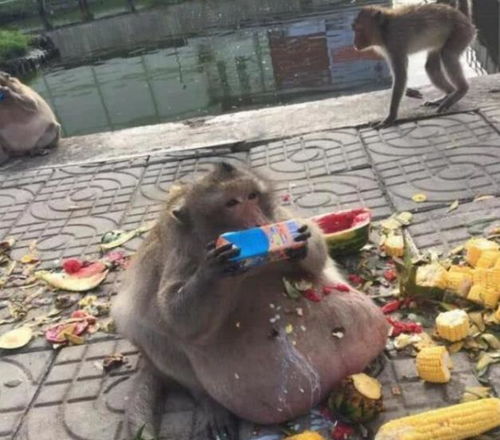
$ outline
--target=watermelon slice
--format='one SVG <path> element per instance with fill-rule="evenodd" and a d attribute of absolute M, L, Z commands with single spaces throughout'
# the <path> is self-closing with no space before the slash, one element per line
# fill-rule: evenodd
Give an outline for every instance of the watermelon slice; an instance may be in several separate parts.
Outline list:
<path fill-rule="evenodd" d="M 326 214 L 311 218 L 322 229 L 331 256 L 354 252 L 362 248 L 368 242 L 369 236 L 369 227 L 371 219 L 371 211 L 367 208 L 356 209 L 343 211 Z"/>

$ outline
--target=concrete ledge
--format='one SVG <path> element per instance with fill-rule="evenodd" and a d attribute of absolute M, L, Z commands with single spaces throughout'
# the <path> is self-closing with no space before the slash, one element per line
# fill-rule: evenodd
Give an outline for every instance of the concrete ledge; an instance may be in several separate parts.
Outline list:
<path fill-rule="evenodd" d="M 153 151 L 178 150 L 208 147 L 221 147 L 236 144 L 257 143 L 273 139 L 299 135 L 309 132 L 351 126 L 359 126 L 384 117 L 387 111 L 390 91 L 383 91 L 268 108 L 171 123 L 146 126 L 63 139 L 59 148 L 46 156 L 20 161 L 12 161 L 1 168 L 35 167 L 106 160 L 111 158 L 126 157 L 145 154 Z M 500 74 L 472 78 L 470 92 L 453 110 L 462 111 L 473 110 L 486 105 L 500 102 Z M 422 106 L 422 101 L 408 98 L 404 98 L 399 118 L 408 119 L 436 115 L 434 110 Z M 421 90 L 428 97 L 439 96 L 437 91 L 429 86 Z"/>

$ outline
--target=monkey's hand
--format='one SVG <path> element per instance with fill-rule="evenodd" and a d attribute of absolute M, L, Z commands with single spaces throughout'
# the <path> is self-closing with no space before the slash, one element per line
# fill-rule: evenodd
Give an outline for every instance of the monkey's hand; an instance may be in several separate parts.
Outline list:
<path fill-rule="evenodd" d="M 219 276 L 233 276 L 241 274 L 247 270 L 241 262 L 237 262 L 231 261 L 231 258 L 238 256 L 240 253 L 240 249 L 230 243 L 217 248 L 214 240 L 207 245 L 206 264 L 208 270 Z"/>
<path fill-rule="evenodd" d="M 293 240 L 296 242 L 306 242 L 305 245 L 298 248 L 293 249 L 289 249 L 285 252 L 290 260 L 301 260 L 306 258 L 308 250 L 307 241 L 311 236 L 308 225 L 303 225 L 298 229 L 299 235 Z"/>
<path fill-rule="evenodd" d="M 8 98 L 12 96 L 12 92 L 10 88 L 5 86 L 0 86 L 0 101 L 1 101 Z"/>

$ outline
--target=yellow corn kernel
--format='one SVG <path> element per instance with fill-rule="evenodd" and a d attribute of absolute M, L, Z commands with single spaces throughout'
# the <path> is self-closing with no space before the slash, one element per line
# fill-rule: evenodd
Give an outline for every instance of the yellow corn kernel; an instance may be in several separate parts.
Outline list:
<path fill-rule="evenodd" d="M 402 236 L 397 236 L 393 235 L 388 237 L 384 242 L 383 247 L 386 254 L 393 257 L 402 257 L 404 253 L 404 241 Z"/>
<path fill-rule="evenodd" d="M 444 346 L 434 346 L 432 347 L 423 348 L 418 354 L 416 358 L 416 366 L 418 374 L 424 381 L 435 383 L 447 383 L 450 379 L 450 373 L 449 369 L 451 365 L 449 354 Z"/>
<path fill-rule="evenodd" d="M 499 251 L 499 245 L 493 241 L 482 238 L 475 238 L 467 241 L 464 246 L 467 252 L 466 257 L 467 262 L 473 266 L 475 266 L 481 255 L 485 251 Z"/>
<path fill-rule="evenodd" d="M 462 440 L 474 437 L 500 426 L 500 398 L 486 398 L 437 409 L 390 421 L 383 425 L 375 436 L 375 440 Z"/>
<path fill-rule="evenodd" d="M 467 337 L 470 327 L 468 314 L 463 310 L 458 309 L 440 313 L 436 319 L 436 328 L 438 335 L 442 338 L 452 342 L 459 341 Z"/>
<path fill-rule="evenodd" d="M 487 289 L 486 288 L 483 284 L 474 284 L 471 288 L 466 298 L 470 301 L 481 304 L 483 303 L 482 296 L 482 292 Z"/>
<path fill-rule="evenodd" d="M 302 433 L 288 437 L 287 437 L 283 440 L 325 440 L 323 436 L 316 432 L 312 431 L 304 431 Z"/>
<path fill-rule="evenodd" d="M 467 294 L 472 284 L 472 275 L 464 272 L 448 272 L 446 275 L 446 288 L 451 291 L 458 295 L 463 297 L 467 296 Z"/>
<path fill-rule="evenodd" d="M 476 264 L 476 268 L 482 268 L 489 269 L 494 267 L 496 263 L 500 258 L 500 252 L 496 251 L 483 251 L 478 259 Z"/>
<path fill-rule="evenodd" d="M 452 265 L 448 270 L 449 273 L 464 273 L 469 274 L 472 276 L 473 271 L 474 270 L 469 267 L 466 266 Z"/>
<path fill-rule="evenodd" d="M 500 270 L 500 258 L 498 259 L 497 260 L 493 268 L 495 270 Z"/>
<path fill-rule="evenodd" d="M 479 284 L 484 286 L 487 288 L 492 290 L 496 292 L 500 291 L 500 270 L 496 269 L 484 269 L 478 268 L 473 271 L 473 284 Z"/>
<path fill-rule="evenodd" d="M 483 299 L 483 303 L 486 308 L 495 309 L 500 299 L 500 292 L 494 290 L 490 288 L 489 288 L 482 292 L 484 293 L 483 294 L 482 299 Z"/>

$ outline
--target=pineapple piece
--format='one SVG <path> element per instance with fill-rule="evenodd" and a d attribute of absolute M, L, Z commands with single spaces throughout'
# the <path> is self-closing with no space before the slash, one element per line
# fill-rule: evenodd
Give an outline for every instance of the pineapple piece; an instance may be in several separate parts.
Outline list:
<path fill-rule="evenodd" d="M 436 327 L 438 335 L 443 339 L 453 342 L 459 341 L 467 337 L 470 328 L 469 317 L 464 310 L 457 309 L 441 313 L 436 317 Z"/>
<path fill-rule="evenodd" d="M 384 250 L 386 254 L 392 257 L 402 257 L 404 253 L 404 241 L 402 236 L 394 235 L 387 237 L 383 244 Z"/>
<path fill-rule="evenodd" d="M 380 383 L 378 380 L 363 373 L 359 373 L 350 376 L 357 391 L 366 397 L 370 399 L 377 400 L 381 398 L 382 394 L 382 388 Z"/>
<path fill-rule="evenodd" d="M 416 277 L 416 285 L 422 287 L 427 287 L 445 289 L 447 288 L 447 273 L 444 267 L 440 263 L 435 262 L 430 264 L 424 265 L 417 268 Z"/>
<path fill-rule="evenodd" d="M 464 246 L 467 252 L 466 257 L 467 262 L 472 266 L 476 266 L 479 259 L 484 251 L 499 251 L 500 246 L 496 243 L 490 240 L 483 238 L 474 238 L 467 241 Z"/>
<path fill-rule="evenodd" d="M 472 283 L 472 275 L 468 273 L 464 272 L 448 272 L 446 276 L 447 289 L 462 297 L 466 297 L 471 287 Z"/>
<path fill-rule="evenodd" d="M 382 388 L 378 380 L 371 377 L 365 374 L 361 373 L 349 376 L 341 382 L 340 386 L 335 389 L 330 395 L 328 402 L 329 409 L 343 416 L 353 422 L 366 422 L 371 420 L 377 416 L 383 409 Z"/>
<path fill-rule="evenodd" d="M 451 361 L 448 352 L 444 346 L 436 346 L 422 349 L 418 354 L 416 358 L 416 365 L 418 374 L 424 381 L 435 383 L 445 383 L 449 382 L 451 376 L 449 368 L 451 367 Z"/>
<path fill-rule="evenodd" d="M 486 398 L 437 409 L 389 421 L 383 425 L 375 436 L 375 440 L 463 440 L 472 438 L 500 426 L 500 398 Z"/>
<path fill-rule="evenodd" d="M 476 264 L 476 268 L 482 268 L 489 269 L 494 267 L 499 260 L 500 258 L 500 252 L 496 251 L 483 251 L 478 259 Z"/>

